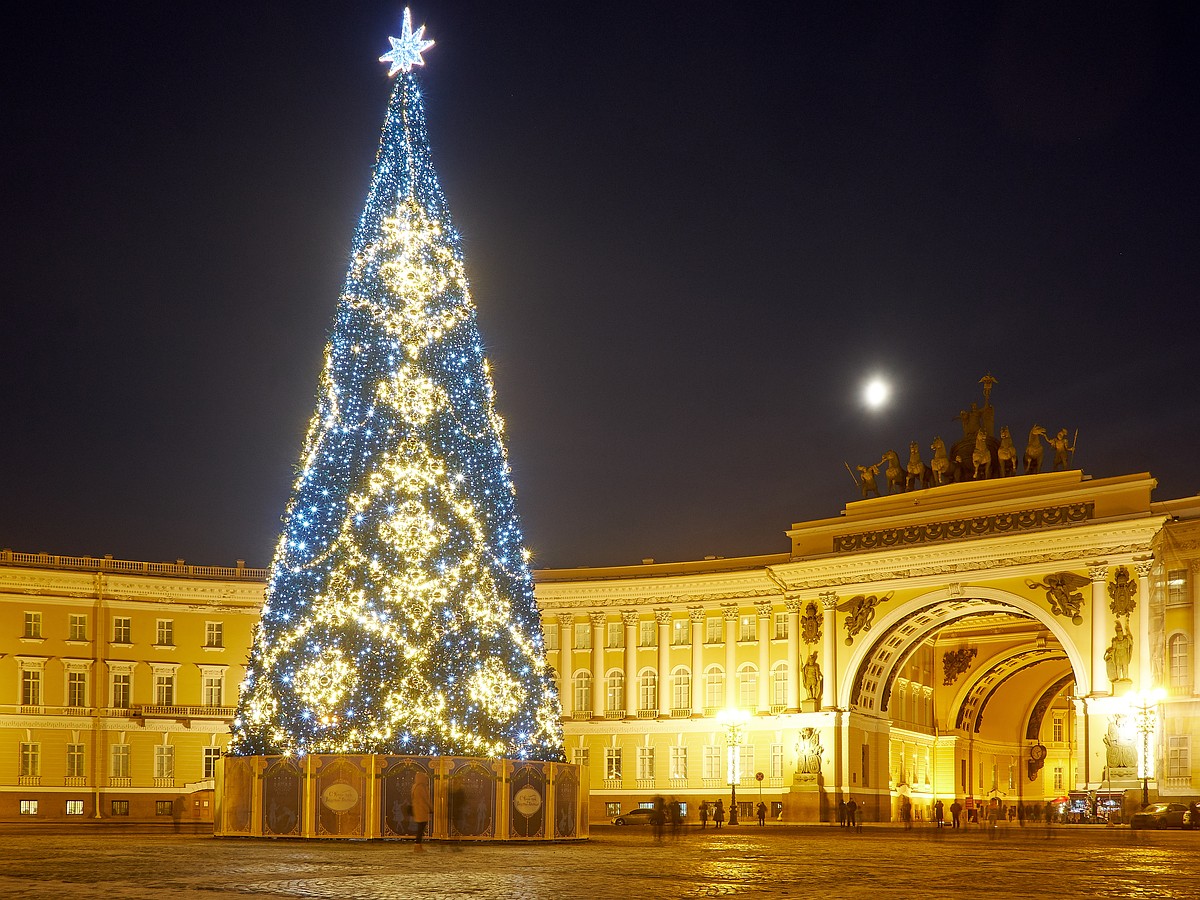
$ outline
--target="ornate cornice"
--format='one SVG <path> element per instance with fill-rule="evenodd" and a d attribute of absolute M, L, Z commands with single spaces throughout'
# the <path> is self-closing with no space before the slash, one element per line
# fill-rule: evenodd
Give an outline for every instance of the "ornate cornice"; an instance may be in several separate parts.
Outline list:
<path fill-rule="evenodd" d="M 935 542 L 964 540 L 995 535 L 1063 527 L 1084 522 L 1092 518 L 1094 511 L 1094 502 L 1083 502 L 1061 506 L 1002 513 L 948 521 L 906 525 L 886 529 L 833 536 L 833 552 L 855 552 Z"/>

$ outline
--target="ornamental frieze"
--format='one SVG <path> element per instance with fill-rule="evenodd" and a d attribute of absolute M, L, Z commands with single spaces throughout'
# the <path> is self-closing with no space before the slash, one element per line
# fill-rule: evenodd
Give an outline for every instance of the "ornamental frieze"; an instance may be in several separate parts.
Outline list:
<path fill-rule="evenodd" d="M 833 546 L 834 552 L 850 552 L 872 550 L 942 541 L 956 540 L 1066 526 L 1086 522 L 1094 515 L 1094 503 L 1089 501 L 1062 506 L 1012 512 L 949 521 L 910 525 L 862 533 L 834 536 Z"/>

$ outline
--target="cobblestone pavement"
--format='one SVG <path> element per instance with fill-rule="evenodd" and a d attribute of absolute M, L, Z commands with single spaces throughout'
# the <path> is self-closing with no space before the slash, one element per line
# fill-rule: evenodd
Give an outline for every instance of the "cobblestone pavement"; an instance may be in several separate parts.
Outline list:
<path fill-rule="evenodd" d="M 430 844 L 427 853 L 414 853 L 411 844 L 368 842 L 304 842 L 214 838 L 210 836 L 119 832 L 101 828 L 35 833 L 17 826 L 0 827 L 0 898 L 117 898 L 167 900 L 185 895 L 210 900 L 258 898 L 314 898 L 333 900 L 388 900 L 468 898 L 472 900 L 640 900 L 644 898 L 905 898 L 1002 897 L 1008 900 L 1086 897 L 1167 899 L 1196 897 L 1200 864 L 1200 832 L 1132 832 L 1128 829 L 1078 826 L 1053 830 L 1012 828 L 997 834 L 919 828 L 911 832 L 869 824 L 860 835 L 834 827 L 744 827 L 688 832 L 678 839 L 655 843 L 648 828 L 597 827 L 587 844 L 489 845 Z"/>

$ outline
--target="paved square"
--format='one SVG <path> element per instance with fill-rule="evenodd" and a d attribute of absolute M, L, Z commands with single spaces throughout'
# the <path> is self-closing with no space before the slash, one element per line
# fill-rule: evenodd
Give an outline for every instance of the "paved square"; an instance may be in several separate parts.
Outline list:
<path fill-rule="evenodd" d="M 41 832 L 9 825 L 0 830 L 0 897 L 69 899 L 101 897 L 162 900 L 184 896 L 211 898 L 327 898 L 331 900 L 407 900 L 413 898 L 492 900 L 639 900 L 643 898 L 906 898 L 1001 897 L 1012 900 L 1084 897 L 1195 898 L 1200 862 L 1200 832 L 1132 832 L 1123 828 L 1059 827 L 1048 838 L 1044 829 L 1008 829 L 992 836 L 978 830 L 937 832 L 927 826 L 908 833 L 892 826 L 868 826 L 858 835 L 833 827 L 745 827 L 689 832 L 656 844 L 649 829 L 599 826 L 588 844 L 429 845 L 427 853 L 414 853 L 411 844 L 218 839 L 202 835 L 150 834 L 95 827 Z"/>

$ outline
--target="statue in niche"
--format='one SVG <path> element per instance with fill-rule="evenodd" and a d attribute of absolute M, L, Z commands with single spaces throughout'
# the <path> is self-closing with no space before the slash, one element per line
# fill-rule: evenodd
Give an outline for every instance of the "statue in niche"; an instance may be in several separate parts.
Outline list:
<path fill-rule="evenodd" d="M 1109 583 L 1107 589 L 1112 601 L 1109 608 L 1115 616 L 1128 618 L 1137 605 L 1135 598 L 1137 590 L 1137 583 L 1131 579 L 1128 567 L 1121 566 L 1116 569 L 1113 581 Z"/>
<path fill-rule="evenodd" d="M 999 477 L 1008 477 L 1016 474 L 1018 454 L 1013 443 L 1008 426 L 1002 426 L 1001 431 L 1000 445 L 997 451 L 997 455 L 999 463 Z"/>
<path fill-rule="evenodd" d="M 819 702 L 822 696 L 824 679 L 817 658 L 818 654 L 814 650 L 802 667 L 802 680 L 809 700 Z"/>
<path fill-rule="evenodd" d="M 1046 591 L 1046 598 L 1054 615 L 1071 617 L 1072 623 L 1076 625 L 1082 624 L 1083 620 L 1080 611 L 1085 600 L 1078 589 L 1090 583 L 1090 579 L 1071 572 L 1056 572 L 1044 577 L 1043 583 L 1026 579 L 1027 587 L 1031 589 L 1039 588 Z"/>
<path fill-rule="evenodd" d="M 799 771 L 801 775 L 817 776 L 821 771 L 821 764 L 822 748 L 818 731 L 814 728 L 804 728 L 799 731 L 798 754 Z"/>
<path fill-rule="evenodd" d="M 905 473 L 900 463 L 898 454 L 893 449 L 884 453 L 880 463 L 881 468 L 886 463 L 885 474 L 890 494 L 896 491 L 905 492 Z"/>
<path fill-rule="evenodd" d="M 933 482 L 935 486 L 940 486 L 949 482 L 950 462 L 943 439 L 939 436 L 934 439 L 931 448 L 934 452 L 930 467 L 933 473 Z"/>
<path fill-rule="evenodd" d="M 922 460 L 918 443 L 914 440 L 910 445 L 910 454 L 906 469 L 907 477 L 905 486 L 907 490 L 919 489 L 926 486 L 926 467 Z"/>
<path fill-rule="evenodd" d="M 972 660 L 977 654 L 977 648 L 968 648 L 945 652 L 943 658 L 943 665 L 944 673 L 943 686 L 949 686 L 955 683 L 958 677 L 969 669 Z"/>
<path fill-rule="evenodd" d="M 1063 428 L 1059 431 L 1054 439 L 1047 439 L 1054 452 L 1053 470 L 1056 471 L 1069 469 L 1070 459 L 1075 450 L 1076 441 L 1067 441 L 1067 429 Z"/>
<path fill-rule="evenodd" d="M 1110 720 L 1106 734 L 1103 740 L 1106 747 L 1106 762 L 1109 777 L 1117 777 L 1136 774 L 1137 766 L 1137 752 L 1133 742 L 1121 734 L 1120 726 L 1122 717 L 1115 714 Z"/>
<path fill-rule="evenodd" d="M 864 466 L 860 465 L 856 466 L 859 476 L 858 480 L 861 492 L 862 499 L 866 499 L 872 495 L 879 496 L 879 490 L 876 478 L 880 470 L 880 465 L 876 464 L 869 466 Z"/>
<path fill-rule="evenodd" d="M 1044 428 L 1036 424 L 1030 429 L 1024 454 L 1024 468 L 1025 474 L 1039 474 L 1044 451 L 1042 440 L 1046 438 L 1046 432 Z"/>
<path fill-rule="evenodd" d="M 821 639 L 822 619 L 820 610 L 815 602 L 809 601 L 806 605 L 800 619 L 802 641 L 809 645 L 817 643 Z"/>
<path fill-rule="evenodd" d="M 1109 647 L 1104 654 L 1108 677 L 1111 682 L 1129 681 L 1129 665 L 1132 657 L 1133 647 L 1133 641 L 1131 631 L 1123 628 L 1119 620 L 1115 626 L 1115 635 Z"/>

